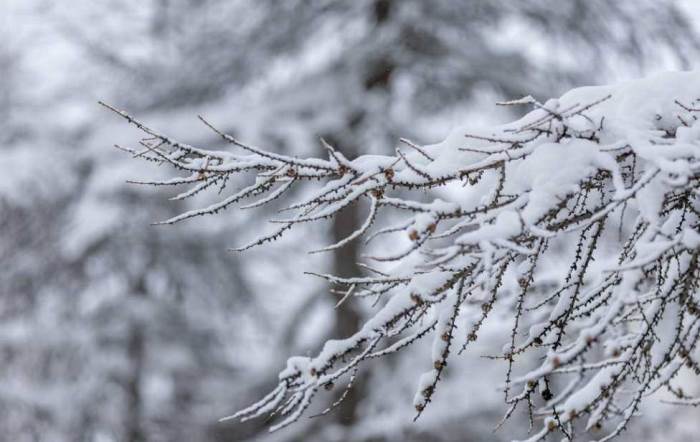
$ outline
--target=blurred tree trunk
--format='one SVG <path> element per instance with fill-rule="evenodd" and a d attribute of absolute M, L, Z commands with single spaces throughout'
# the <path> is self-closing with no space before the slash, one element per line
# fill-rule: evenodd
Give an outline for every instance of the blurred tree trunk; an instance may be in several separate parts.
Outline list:
<path fill-rule="evenodd" d="M 361 324 L 361 315 L 356 300 L 351 298 L 335 309 L 335 334 L 339 339 L 349 336 L 357 330 Z M 334 274 L 344 277 L 351 277 L 357 274 L 357 264 L 359 253 L 359 245 L 356 240 L 335 251 L 333 258 Z M 353 205 L 344 210 L 341 215 L 334 218 L 332 231 L 333 237 L 332 243 L 336 242 L 349 235 L 356 228 L 358 220 L 358 207 Z M 358 403 L 362 395 L 363 385 L 355 382 L 355 387 L 349 391 L 346 398 L 337 411 L 338 422 L 344 425 L 351 425 L 355 420 Z"/>
<path fill-rule="evenodd" d="M 128 339 L 127 348 L 130 365 L 130 371 L 126 386 L 127 400 L 126 421 L 126 440 L 129 442 L 145 442 L 145 439 L 142 426 L 142 408 L 143 402 L 141 392 L 141 386 L 144 356 L 144 333 L 140 324 L 134 322 L 131 326 Z"/>
<path fill-rule="evenodd" d="M 394 66 L 388 54 L 369 60 L 364 68 L 362 82 L 367 93 L 380 93 L 385 95 L 388 91 L 389 80 Z M 360 146 L 356 146 L 356 140 L 361 139 L 359 132 L 362 128 L 363 119 L 379 117 L 360 109 L 351 116 L 342 131 L 343 135 L 330 136 L 346 157 L 353 159 L 360 154 Z M 335 309 L 335 336 L 342 338 L 350 336 L 362 326 L 361 308 L 352 296 Z M 333 274 L 343 277 L 353 277 L 360 273 L 357 263 L 360 257 L 361 243 L 356 240 L 333 252 Z M 361 206 L 351 205 L 341 212 L 339 216 L 334 217 L 332 231 L 333 238 L 331 243 L 337 242 L 347 237 L 359 227 Z M 358 406 L 366 387 L 363 382 L 356 380 L 353 389 L 349 391 L 345 399 L 338 408 L 336 416 L 339 423 L 348 427 L 356 421 Z M 391 0 L 375 0 L 373 11 L 377 30 L 390 18 Z"/>
<path fill-rule="evenodd" d="M 143 426 L 143 408 L 144 400 L 141 388 L 143 380 L 145 357 L 145 334 L 144 325 L 140 318 L 132 318 L 129 325 L 126 347 L 129 364 L 129 371 L 125 386 L 126 392 L 126 414 L 125 433 L 127 442 L 147 442 Z M 140 275 L 137 279 L 131 292 L 133 297 L 146 297 L 145 275 Z"/>

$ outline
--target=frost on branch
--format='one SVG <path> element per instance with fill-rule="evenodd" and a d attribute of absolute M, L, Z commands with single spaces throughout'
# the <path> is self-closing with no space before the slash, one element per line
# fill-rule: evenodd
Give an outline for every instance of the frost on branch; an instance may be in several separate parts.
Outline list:
<path fill-rule="evenodd" d="M 237 248 L 242 251 L 272 241 L 301 223 L 316 222 L 336 216 L 344 206 L 369 200 L 367 218 L 348 239 L 315 252 L 329 251 L 365 237 L 403 235 L 409 242 L 390 241 L 371 260 L 382 269 L 351 278 L 312 273 L 344 289 L 347 296 L 372 299 L 378 306 L 375 314 L 352 337 L 328 342 L 315 357 L 291 357 L 272 393 L 231 417 L 245 419 L 271 414 L 276 418 L 272 431 L 296 422 L 323 390 L 350 388 L 360 366 L 371 366 L 372 360 L 407 349 L 420 338 L 434 340 L 413 404 L 418 417 L 431 402 L 447 363 L 478 339 L 481 325 L 497 312 L 513 319 L 502 335 L 503 350 L 495 356 L 508 366 L 504 387 L 507 419 L 519 405 L 538 421 L 528 440 L 540 440 L 554 430 L 571 439 L 574 432 L 597 429 L 610 422 L 604 441 L 624 431 L 644 398 L 663 388 L 671 392 L 680 404 L 698 404 L 698 399 L 686 396 L 674 378 L 684 368 L 699 374 L 700 296 L 698 292 L 700 240 L 700 73 L 671 73 L 612 87 L 584 87 L 543 103 L 530 98 L 501 104 L 535 107 L 517 122 L 490 128 L 457 130 L 440 144 L 421 146 L 403 139 L 394 156 L 363 156 L 351 160 L 323 141 L 328 158 L 298 158 L 277 154 L 243 143 L 201 120 L 233 147 L 230 152 L 203 150 L 168 138 L 122 112 L 109 107 L 147 134 L 139 149 L 125 149 L 135 156 L 170 166 L 183 173 L 172 180 L 145 184 L 192 186 L 179 199 L 210 190 L 225 191 L 232 175 L 256 176 L 248 186 L 230 192 L 216 204 L 166 220 L 166 224 L 217 212 L 240 202 L 247 209 L 286 199 L 290 188 L 303 185 L 314 188 L 298 200 L 290 201 L 271 232 Z M 424 190 L 448 185 L 452 201 L 424 202 Z M 388 211 L 404 217 L 398 225 L 384 225 Z"/>

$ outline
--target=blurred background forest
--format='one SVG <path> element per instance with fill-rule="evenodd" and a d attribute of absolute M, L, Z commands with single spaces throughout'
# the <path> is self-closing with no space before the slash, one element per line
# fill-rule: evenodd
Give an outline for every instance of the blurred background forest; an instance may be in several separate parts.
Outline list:
<path fill-rule="evenodd" d="M 313 265 L 340 275 L 354 274 L 361 246 L 348 247 L 329 257 L 305 254 L 313 245 L 344 237 L 357 223 L 354 208 L 321 231 L 310 230 L 286 238 L 268 249 L 235 254 L 226 248 L 246 243 L 261 216 L 244 210 L 163 228 L 149 225 L 205 201 L 168 201 L 178 190 L 145 188 L 125 182 L 153 175 L 152 167 L 110 147 L 135 142 L 136 132 L 95 103 L 103 99 L 189 144 L 217 148 L 221 142 L 195 118 L 200 113 L 245 141 L 300 155 L 319 152 L 321 136 L 352 158 L 360 152 L 392 152 L 400 136 L 424 143 L 439 141 L 454 125 L 508 119 L 508 111 L 492 103 L 531 94 L 539 99 L 557 96 L 572 86 L 620 81 L 663 70 L 690 68 L 700 52 L 695 26 L 700 5 L 693 1 L 540 0 L 527 2 L 472 0 L 443 2 L 383 0 L 332 1 L 322 0 L 187 0 L 93 1 L 1 0 L 0 5 L 0 439 L 11 441 L 303 441 L 510 440 L 508 428 L 492 433 L 503 412 L 502 395 L 497 389 L 500 371 L 478 356 L 481 346 L 449 371 L 446 383 L 420 421 L 412 423 L 415 364 L 409 353 L 378 366 L 334 415 L 301 422 L 280 433 L 267 435 L 265 422 L 220 423 L 216 420 L 249 403 L 275 383 L 276 374 L 288 356 L 316 351 L 327 336 L 342 337 L 355 330 L 371 306 L 355 302 L 333 310 L 337 297 L 301 271 Z M 691 440 L 700 430 L 696 412 L 657 405 L 627 438 L 631 440 Z"/>

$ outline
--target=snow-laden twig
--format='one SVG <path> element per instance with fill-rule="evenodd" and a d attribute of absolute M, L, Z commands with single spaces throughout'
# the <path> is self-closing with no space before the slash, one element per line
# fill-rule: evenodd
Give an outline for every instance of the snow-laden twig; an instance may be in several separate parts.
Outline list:
<path fill-rule="evenodd" d="M 506 420 L 523 404 L 533 424 L 535 416 L 544 417 L 543 425 L 527 440 L 542 440 L 554 431 L 573 439 L 576 420 L 587 417 L 587 430 L 614 421 L 610 439 L 629 426 L 642 402 L 651 394 L 665 387 L 678 398 L 672 403 L 697 406 L 699 401 L 681 395 L 671 384 L 684 366 L 700 374 L 698 341 L 700 333 L 700 122 L 700 74 L 691 72 L 664 75 L 613 86 L 575 89 L 556 100 L 539 103 L 530 97 L 501 104 L 533 106 L 533 110 L 514 123 L 479 129 L 460 129 L 437 145 L 421 146 L 402 138 L 406 151 L 396 149 L 394 156 L 366 155 L 351 160 L 322 140 L 328 159 L 291 157 L 245 144 L 200 119 L 240 153 L 210 151 L 173 140 L 120 110 L 105 106 L 147 134 L 140 149 L 123 149 L 139 159 L 165 164 L 185 175 L 167 181 L 140 181 L 151 186 L 191 185 L 176 200 L 225 186 L 229 177 L 256 175 L 253 182 L 208 207 L 180 214 L 165 223 L 211 214 L 254 196 L 261 198 L 241 208 L 252 209 L 284 201 L 285 218 L 273 232 L 254 239 L 239 250 L 271 242 L 300 225 L 340 217 L 343 209 L 367 198 L 370 202 L 367 218 L 345 239 L 314 252 L 335 250 L 357 240 L 383 237 L 372 257 L 388 266 L 377 270 L 362 265 L 369 275 L 339 277 L 316 271 L 307 271 L 338 287 L 343 299 L 372 297 L 379 308 L 354 335 L 329 342 L 315 356 L 290 358 L 275 390 L 256 403 L 230 417 L 245 419 L 270 414 L 281 419 L 271 430 L 279 429 L 299 419 L 321 389 L 334 389 L 338 379 L 352 373 L 340 401 L 369 362 L 407 350 L 416 341 L 434 333 L 430 370 L 421 378 L 414 405 L 419 415 L 431 401 L 457 337 L 462 351 L 479 338 L 480 327 L 495 316 L 511 318 L 509 330 L 500 337 L 508 344 L 491 357 L 508 365 L 505 384 Z M 463 184 L 460 190 L 426 201 L 432 187 L 450 183 Z M 291 200 L 287 191 L 297 182 L 313 188 Z M 391 226 L 386 222 L 389 211 L 394 212 Z M 366 234 L 373 224 L 378 226 L 376 233 Z M 338 402 L 320 413 L 327 414 Z"/>

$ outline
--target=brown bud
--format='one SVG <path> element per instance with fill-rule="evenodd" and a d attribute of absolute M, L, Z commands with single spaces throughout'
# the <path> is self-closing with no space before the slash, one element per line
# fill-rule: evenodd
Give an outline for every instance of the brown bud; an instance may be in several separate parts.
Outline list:
<path fill-rule="evenodd" d="M 424 404 L 416 404 L 415 407 L 416 411 L 420 413 L 421 412 L 424 410 L 425 406 Z"/>
<path fill-rule="evenodd" d="M 384 174 L 387 180 L 388 181 L 392 181 L 393 177 L 394 177 L 395 173 L 393 169 L 389 168 L 384 171 Z"/>
<path fill-rule="evenodd" d="M 469 342 L 473 342 L 477 340 L 477 334 L 474 332 L 472 332 L 468 334 L 467 338 Z"/>
<path fill-rule="evenodd" d="M 381 189 L 375 189 L 370 193 L 377 199 L 381 199 L 383 196 L 383 190 Z"/>
<path fill-rule="evenodd" d="M 310 370 L 311 377 L 312 376 L 314 377 L 317 376 L 317 372 L 315 368 L 312 367 Z"/>
<path fill-rule="evenodd" d="M 434 367 L 436 370 L 440 370 L 444 368 L 446 364 L 444 361 L 441 361 L 439 360 L 434 362 Z"/>
<path fill-rule="evenodd" d="M 295 177 L 296 175 L 296 171 L 293 169 L 291 168 L 287 170 L 286 175 L 290 177 Z"/>
<path fill-rule="evenodd" d="M 428 225 L 427 230 L 429 233 L 434 233 L 436 229 L 436 223 L 431 223 L 432 224 Z"/>
<path fill-rule="evenodd" d="M 550 432 L 555 430 L 556 428 L 556 424 L 554 420 L 549 420 L 547 424 L 547 428 Z"/>
<path fill-rule="evenodd" d="M 552 366 L 555 368 L 557 368 L 561 365 L 561 361 L 558 356 L 553 356 L 551 359 Z"/>
<path fill-rule="evenodd" d="M 423 304 L 423 300 L 421 296 L 415 293 L 412 293 L 410 296 L 411 300 L 416 304 L 418 305 L 422 305 Z"/>
<path fill-rule="evenodd" d="M 410 238 L 413 242 L 414 241 L 418 240 L 419 236 L 417 231 L 415 229 L 411 229 L 409 232 L 409 240 Z"/>
<path fill-rule="evenodd" d="M 448 342 L 449 341 L 451 336 L 450 335 L 448 332 L 446 332 L 441 335 L 441 339 L 446 342 Z"/>

